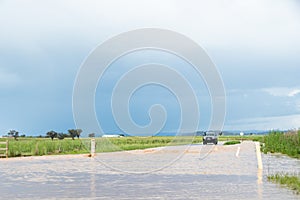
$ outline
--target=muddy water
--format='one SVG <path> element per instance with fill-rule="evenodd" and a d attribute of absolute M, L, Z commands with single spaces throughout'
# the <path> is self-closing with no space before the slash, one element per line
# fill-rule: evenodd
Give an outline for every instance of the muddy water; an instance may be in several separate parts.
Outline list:
<path fill-rule="evenodd" d="M 270 174 L 281 173 L 300 174 L 300 160 L 298 159 L 293 159 L 287 156 L 280 154 L 262 154 L 263 157 L 265 169 L 265 174 Z"/>
<path fill-rule="evenodd" d="M 0 159 L 0 185 L 0 199 L 14 199 L 18 198 L 25 199 L 66 199 L 70 198 L 83 199 L 284 199 L 299 199 L 299 196 L 294 195 L 291 191 L 266 181 L 266 166 L 262 174 L 258 172 L 254 142 L 245 142 L 240 145 L 228 146 L 211 146 L 193 145 L 187 149 L 186 146 L 159 148 L 130 152 L 108 153 L 99 154 L 94 159 L 82 155 L 66 156 L 50 156 L 8 159 Z M 280 166 L 274 157 L 268 155 L 263 157 L 264 164 L 273 162 Z M 291 170 L 300 165 L 284 158 L 283 164 L 292 163 Z"/>

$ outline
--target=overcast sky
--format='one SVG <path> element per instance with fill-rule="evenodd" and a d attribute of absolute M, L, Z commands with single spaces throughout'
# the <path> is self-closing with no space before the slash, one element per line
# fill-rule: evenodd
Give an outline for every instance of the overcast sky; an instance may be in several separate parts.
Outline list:
<path fill-rule="evenodd" d="M 192 1 L 156 0 L 148 1 L 140 0 L 60 1 L 0 0 L 0 135 L 5 134 L 12 128 L 29 135 L 44 135 L 49 129 L 64 132 L 75 127 L 72 111 L 72 99 L 73 85 L 78 71 L 83 61 L 96 46 L 117 34 L 139 28 L 152 27 L 172 30 L 185 35 L 203 47 L 216 65 L 223 79 L 227 97 L 227 110 L 224 130 L 252 130 L 287 129 L 300 127 L 300 2 L 295 0 L 256 0 L 242 1 L 232 0 Z M 135 104 L 131 105 L 132 116 L 136 123 L 143 125 L 147 124 L 147 108 L 163 99 L 169 118 L 163 131 L 172 131 L 177 128 L 180 117 L 177 108 L 178 104 L 172 95 L 154 86 L 150 86 L 137 94 Z M 96 107 L 98 119 L 106 132 L 118 131 L 109 115 L 110 111 L 106 101 L 98 98 L 111 87 L 108 81 L 108 87 L 97 90 Z M 201 102 L 201 116 L 209 116 L 210 105 Z M 122 65 L 130 64 L 129 58 L 125 59 L 116 64 Z M 132 60 L 140 58 L 145 59 L 145 54 L 137 54 Z M 181 62 L 175 59 L 170 62 L 179 67 Z M 202 118 L 206 124 L 209 120 Z M 207 127 L 200 125 L 199 129 Z"/>

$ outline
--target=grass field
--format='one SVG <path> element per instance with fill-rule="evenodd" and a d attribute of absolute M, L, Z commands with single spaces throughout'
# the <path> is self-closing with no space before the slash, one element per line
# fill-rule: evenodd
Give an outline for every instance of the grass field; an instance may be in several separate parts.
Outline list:
<path fill-rule="evenodd" d="M 19 138 L 17 141 L 12 138 L 8 138 L 9 142 L 9 157 L 30 156 L 52 155 L 63 154 L 82 154 L 90 152 L 90 139 L 88 138 L 77 139 L 73 140 L 69 138 L 62 140 L 54 139 L 53 141 L 49 138 Z M 163 137 L 157 136 L 159 137 L 133 137 L 111 138 L 96 138 L 96 152 L 110 152 L 126 150 L 144 149 L 169 145 L 175 145 L 194 144 L 203 142 L 201 136 L 194 137 L 188 136 L 182 136 L 174 137 L 170 136 Z M 244 140 L 254 140 L 256 141 L 262 138 L 262 136 L 222 136 L 218 138 L 221 141 Z M 0 141 L 4 141 L 8 139 L 5 138 L 0 138 Z"/>
<path fill-rule="evenodd" d="M 28 156 L 50 155 L 65 154 L 75 154 L 90 153 L 90 139 L 86 138 L 73 140 L 69 138 L 62 140 L 54 139 L 53 141 L 48 138 L 19 138 L 18 141 L 14 140 L 13 138 L 9 138 L 9 157 Z M 162 146 L 171 145 L 178 145 L 194 143 L 198 143 L 202 142 L 202 137 L 139 137 L 124 137 L 122 138 L 95 138 L 96 142 L 96 152 L 110 152 L 126 150 L 143 149 Z M 6 139 L 2 138 L 0 141 L 5 141 Z"/>

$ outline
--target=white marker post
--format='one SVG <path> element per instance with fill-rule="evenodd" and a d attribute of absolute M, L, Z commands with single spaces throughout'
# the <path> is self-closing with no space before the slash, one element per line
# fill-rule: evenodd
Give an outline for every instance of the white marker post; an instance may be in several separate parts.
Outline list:
<path fill-rule="evenodd" d="M 96 148 L 96 144 L 95 139 L 91 139 L 91 157 L 94 157 L 95 156 Z"/>
<path fill-rule="evenodd" d="M 261 153 L 260 148 L 260 144 L 259 142 L 255 142 L 256 149 L 256 153 L 258 165 L 258 169 L 257 173 L 258 181 L 257 179 L 258 185 L 262 184 L 262 181 L 263 167 Z M 261 190 L 260 187 L 259 190 Z"/>
<path fill-rule="evenodd" d="M 260 146 L 259 142 L 255 142 L 256 148 L 256 152 L 258 165 L 258 169 L 261 170 L 263 169 L 262 159 L 261 155 Z"/>
<path fill-rule="evenodd" d="M 236 157 L 239 157 L 240 147 L 241 146 L 238 146 L 236 154 Z"/>

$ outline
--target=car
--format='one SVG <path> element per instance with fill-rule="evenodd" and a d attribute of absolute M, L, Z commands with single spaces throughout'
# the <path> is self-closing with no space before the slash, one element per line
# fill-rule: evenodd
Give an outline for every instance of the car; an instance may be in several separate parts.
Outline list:
<path fill-rule="evenodd" d="M 218 137 L 220 134 L 220 132 L 216 131 L 208 131 L 204 133 L 203 140 L 203 145 L 205 145 L 209 143 L 215 144 L 215 146 L 218 142 Z"/>

